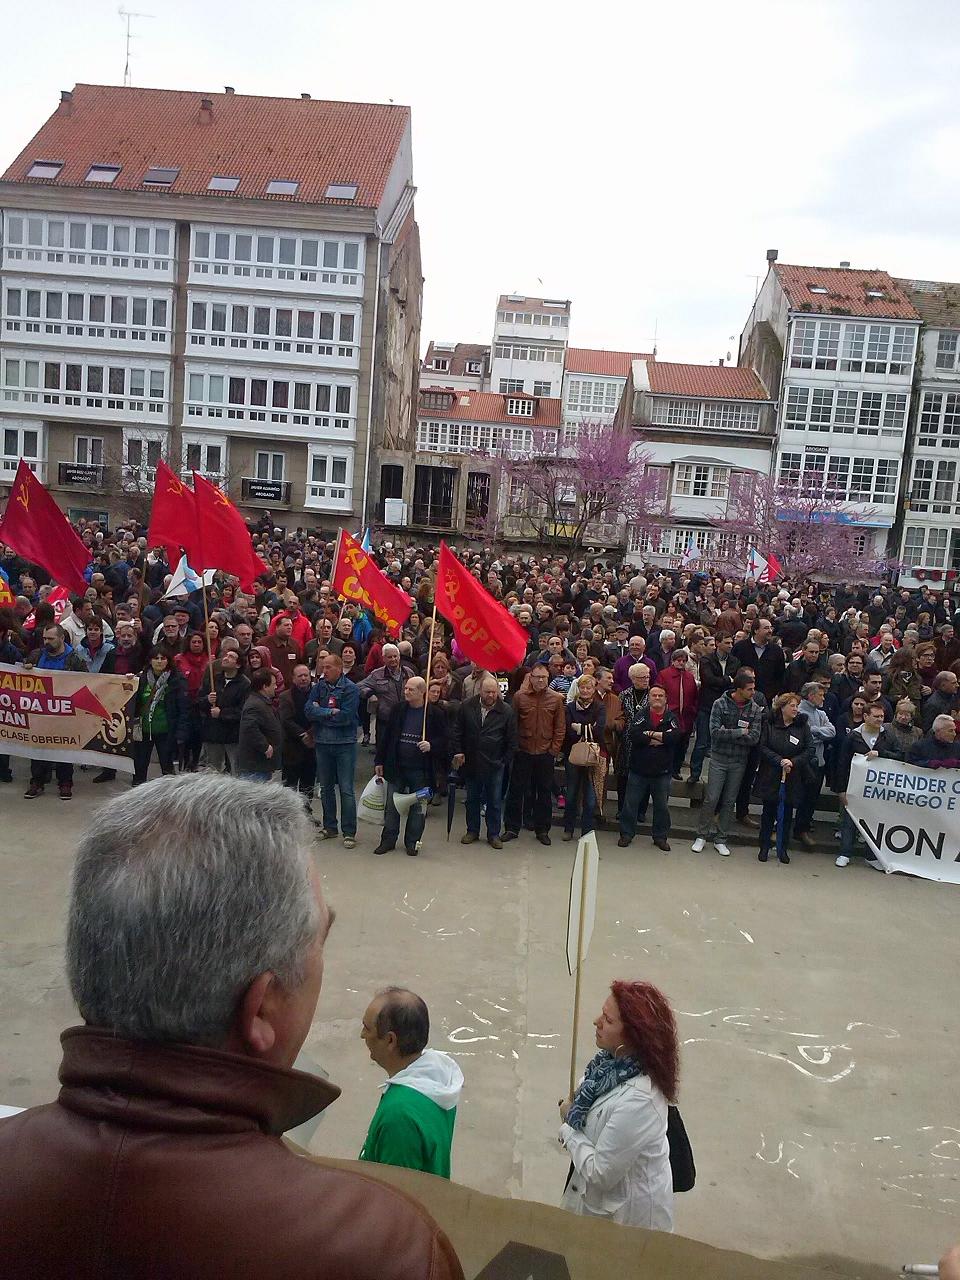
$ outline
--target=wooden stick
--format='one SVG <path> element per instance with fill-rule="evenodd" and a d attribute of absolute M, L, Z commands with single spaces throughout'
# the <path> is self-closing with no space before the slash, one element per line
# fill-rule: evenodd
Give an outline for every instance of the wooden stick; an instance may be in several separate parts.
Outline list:
<path fill-rule="evenodd" d="M 430 673 L 432 662 L 433 646 L 437 612 L 436 596 L 435 596 L 432 616 L 426 673 L 425 679 L 426 687 L 422 735 L 421 741 L 425 741 L 427 735 L 426 731 L 429 700 L 429 693 Z"/>
<path fill-rule="evenodd" d="M 581 971 L 583 956 L 583 942 L 586 904 L 588 861 L 587 852 L 585 848 L 583 858 L 581 888 L 581 896 L 578 927 L 577 959 L 575 974 L 575 992 L 572 1037 L 570 1067 L 569 1096 L 573 1096 L 576 1079 L 576 1066 L 581 987 Z"/>
<path fill-rule="evenodd" d="M 209 621 L 208 604 L 206 592 L 206 587 L 203 579 L 204 571 L 201 569 L 201 588 L 204 610 L 204 632 L 208 658 L 208 669 L 210 681 L 210 689 L 211 693 L 215 692 L 212 649 L 209 631 Z"/>

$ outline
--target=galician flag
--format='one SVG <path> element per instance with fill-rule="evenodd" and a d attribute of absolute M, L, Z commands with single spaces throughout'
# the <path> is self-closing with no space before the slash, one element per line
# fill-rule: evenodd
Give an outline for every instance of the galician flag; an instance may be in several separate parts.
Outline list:
<path fill-rule="evenodd" d="M 769 570 L 767 558 L 761 556 L 757 548 L 750 548 L 747 561 L 746 576 L 751 577 L 759 584 L 769 582 Z"/>
<path fill-rule="evenodd" d="M 681 558 L 681 567 L 688 568 L 700 559 L 700 552 L 693 539 L 691 538 Z"/>
<path fill-rule="evenodd" d="M 361 549 L 368 554 L 370 554 L 372 550 L 372 545 L 369 526 L 367 526 L 364 531 L 360 543 Z"/>
<path fill-rule="evenodd" d="M 186 555 L 182 555 L 171 580 L 170 586 L 164 594 L 163 598 L 176 598 L 184 596 L 201 589 L 201 586 L 210 586 L 213 582 L 216 570 L 211 569 L 204 571 L 202 582 L 200 576 L 188 565 Z"/>

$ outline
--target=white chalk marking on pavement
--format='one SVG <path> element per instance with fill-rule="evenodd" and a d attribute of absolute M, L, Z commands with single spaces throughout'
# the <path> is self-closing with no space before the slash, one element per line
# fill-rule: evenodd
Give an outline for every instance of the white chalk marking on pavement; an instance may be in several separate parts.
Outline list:
<path fill-rule="evenodd" d="M 754 938 L 747 932 L 741 929 L 739 931 L 749 944 L 754 944 Z"/>
<path fill-rule="evenodd" d="M 470 1012 L 471 1014 L 477 1021 L 486 1026 L 493 1025 L 490 1021 L 478 1015 L 475 1011 L 471 1009 Z"/>

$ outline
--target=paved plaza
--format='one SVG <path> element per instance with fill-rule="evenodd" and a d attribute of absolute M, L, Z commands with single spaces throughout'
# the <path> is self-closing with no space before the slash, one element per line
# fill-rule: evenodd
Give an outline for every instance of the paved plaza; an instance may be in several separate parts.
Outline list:
<path fill-rule="evenodd" d="M 683 1048 L 680 1102 L 698 1163 L 698 1188 L 677 1200 L 677 1231 L 715 1245 L 824 1265 L 851 1277 L 889 1277 L 903 1260 L 933 1260 L 958 1232 L 960 1185 L 955 998 L 960 982 L 956 888 L 851 867 L 839 872 L 828 855 L 796 852 L 790 867 L 757 864 L 754 846 L 736 845 L 731 859 L 692 854 L 679 838 L 668 856 L 653 847 L 646 831 L 626 850 L 602 833 L 598 917 L 585 976 L 579 1064 L 592 1052 L 591 1020 L 612 977 L 647 978 L 664 988 L 677 1010 Z M 357 1155 L 383 1079 L 359 1042 L 360 1016 L 372 991 L 388 982 L 414 986 L 431 1006 L 434 1046 L 457 1054 L 467 1079 L 454 1148 L 454 1179 L 486 1192 L 556 1203 L 567 1169 L 556 1142 L 557 1100 L 566 1090 L 573 985 L 563 959 L 571 843 L 542 847 L 528 834 L 496 853 L 484 843 L 461 847 L 462 809 L 447 844 L 442 809 L 432 809 L 420 858 L 371 856 L 379 829 L 362 824 L 356 850 L 328 841 L 315 844 L 326 891 L 336 909 L 318 1015 L 304 1051 L 345 1090 L 311 1139 L 312 1150 L 341 1158 Z M 0 1048 L 0 1102 L 24 1106 L 48 1100 L 55 1094 L 59 1030 L 77 1019 L 63 980 L 62 943 L 72 845 L 94 807 L 125 783 L 91 786 L 92 771 L 78 774 L 74 801 L 61 803 L 53 790 L 32 803 L 22 798 L 25 767 L 14 762 L 16 782 L 0 792 L 0 1010 L 6 1032 Z"/>

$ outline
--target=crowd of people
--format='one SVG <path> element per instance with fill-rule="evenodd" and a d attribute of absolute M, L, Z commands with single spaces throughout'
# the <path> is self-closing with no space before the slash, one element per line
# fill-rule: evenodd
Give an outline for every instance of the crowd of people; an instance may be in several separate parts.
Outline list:
<path fill-rule="evenodd" d="M 452 781 L 466 785 L 467 845 L 484 837 L 496 849 L 528 829 L 547 845 L 556 820 L 564 840 L 614 822 L 625 848 L 650 813 L 652 842 L 669 850 L 671 787 L 681 781 L 700 804 L 694 849 L 729 855 L 736 822 L 763 862 L 774 852 L 787 863 L 792 840 L 812 848 L 814 815 L 824 788 L 840 797 L 838 866 L 846 866 L 860 846 L 842 803 L 854 754 L 874 754 L 936 768 L 960 764 L 960 596 L 933 591 L 810 582 L 759 584 L 748 578 L 479 550 L 464 552 L 464 561 L 486 589 L 511 612 L 528 637 L 526 659 L 512 672 L 489 672 L 466 660 L 433 604 L 438 547 L 380 541 L 373 558 L 414 604 L 400 636 L 387 636 L 369 613 L 338 598 L 332 587 L 334 541 L 302 529 L 283 535 L 268 514 L 250 534 L 268 570 L 248 595 L 221 574 L 203 596 L 166 598 L 172 568 L 136 527 L 80 529 L 92 557 L 87 591 L 57 624 L 43 571 L 7 550 L 0 562 L 17 602 L 0 614 L 0 658 L 52 668 L 141 674 L 132 754 L 135 786 L 145 781 L 155 751 L 162 773 L 205 766 L 261 780 L 277 776 L 304 796 L 320 795 L 320 837 L 357 844 L 357 747 L 372 746 L 374 773 L 385 782 L 385 822 L 376 852 L 418 852 L 424 827 L 424 805 L 396 808 L 394 796 L 429 790 L 437 802 Z M 35 760 L 25 795 L 40 797 L 55 767 L 60 798 L 72 796 L 73 767 Z M 11 780 L 9 760 L 0 757 L 0 779 Z M 110 781 L 115 772 L 103 768 L 91 781 Z"/>

